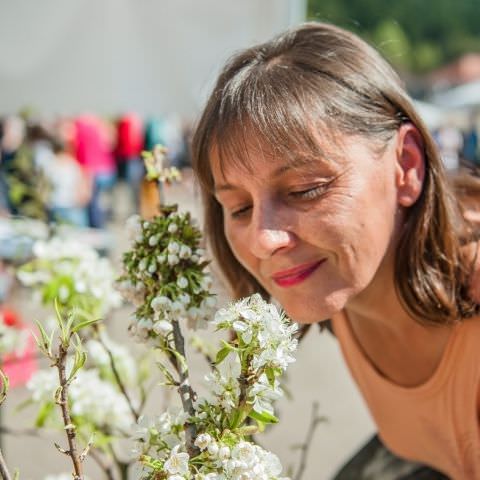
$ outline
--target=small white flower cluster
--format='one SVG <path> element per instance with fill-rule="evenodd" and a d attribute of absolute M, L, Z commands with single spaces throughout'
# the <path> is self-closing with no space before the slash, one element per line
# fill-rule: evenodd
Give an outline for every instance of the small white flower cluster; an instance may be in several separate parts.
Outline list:
<path fill-rule="evenodd" d="M 118 288 L 124 297 L 136 305 L 135 320 L 129 330 L 139 341 L 150 341 L 155 345 L 161 344 L 172 330 L 172 320 L 186 320 L 191 327 L 200 327 L 213 312 L 215 300 L 210 293 L 212 280 L 205 270 L 208 263 L 204 258 L 204 252 L 199 246 L 201 234 L 188 213 L 178 213 L 175 207 L 164 207 L 163 214 L 149 221 L 143 220 L 137 215 L 127 220 L 127 229 L 133 242 L 133 249 L 123 255 L 124 273 L 118 282 Z"/>
<path fill-rule="evenodd" d="M 23 353 L 27 346 L 28 338 L 30 334 L 28 330 L 16 327 L 17 326 L 10 326 L 5 324 L 0 313 L 0 355 L 11 354 L 15 354 L 19 355 Z"/>
<path fill-rule="evenodd" d="M 115 277 L 115 273 L 108 259 L 100 257 L 94 249 L 74 240 L 56 237 L 46 241 L 37 241 L 32 249 L 35 259 L 21 267 L 17 272 L 18 279 L 26 286 L 35 287 L 41 290 L 43 302 L 50 304 L 56 297 L 64 306 L 77 306 L 85 303 L 95 310 L 95 314 L 102 316 L 106 315 L 109 311 L 121 305 L 121 295 L 113 288 Z"/>
<path fill-rule="evenodd" d="M 243 299 L 227 308 L 220 309 L 216 314 L 213 323 L 218 329 L 225 330 L 233 329 L 237 335 L 242 348 L 254 349 L 255 355 L 252 365 L 255 370 L 267 367 L 276 368 L 283 371 L 295 360 L 292 354 L 296 349 L 298 342 L 294 336 L 298 329 L 298 325 L 293 323 L 289 319 L 279 312 L 275 306 L 264 301 L 259 294 L 255 294 L 250 297 Z"/>
<path fill-rule="evenodd" d="M 243 440 L 235 440 L 231 437 L 224 441 L 215 439 L 209 433 L 203 433 L 198 435 L 195 441 L 195 445 L 200 451 L 194 462 L 190 463 L 190 455 L 186 452 L 184 443 L 177 443 L 161 461 L 161 470 L 166 476 L 166 480 L 288 480 L 288 478 L 280 476 L 283 469 L 281 463 L 276 455 L 251 442 Z"/>
<path fill-rule="evenodd" d="M 294 336 L 298 328 L 274 307 L 263 300 L 260 295 L 254 295 L 217 312 L 214 322 L 218 330 L 233 330 L 238 336 L 229 342 L 225 342 L 217 354 L 216 366 L 211 374 L 206 376 L 211 398 L 202 398 L 194 401 L 195 415 L 187 421 L 194 425 L 198 433 L 194 442 L 200 453 L 191 458 L 187 450 L 184 433 L 171 428 L 166 416 L 161 422 L 149 423 L 147 427 L 141 426 L 137 438 L 142 446 L 135 451 L 140 456 L 144 469 L 142 479 L 153 479 L 156 472 L 167 473 L 166 480 L 281 480 L 282 465 L 275 455 L 246 440 L 245 435 L 253 433 L 258 427 L 244 424 L 248 417 L 256 420 L 260 429 L 267 423 L 276 422 L 272 402 L 282 395 L 277 379 L 294 359 L 292 355 L 298 343 Z"/>
<path fill-rule="evenodd" d="M 166 459 L 170 451 L 177 445 L 185 441 L 184 426 L 188 416 L 182 409 L 171 407 L 159 416 L 155 417 L 142 416 L 137 423 L 136 430 L 132 438 L 136 444 L 133 449 L 133 453 L 137 458 L 141 455 L 148 455 L 152 457 Z"/>
<path fill-rule="evenodd" d="M 273 415 L 273 402 L 283 395 L 277 378 L 294 360 L 293 353 L 296 349 L 298 342 L 294 336 L 298 329 L 297 325 L 292 323 L 272 305 L 264 301 L 259 294 L 255 294 L 217 312 L 212 323 L 220 330 L 233 330 L 237 336 L 237 344 L 235 348 L 224 347 L 224 358 L 220 357 L 217 362 L 217 367 L 205 379 L 210 390 L 215 396 L 214 400 L 207 403 L 217 405 L 228 413 L 237 407 L 240 395 L 240 378 L 243 370 L 245 375 L 256 380 L 250 385 L 246 385 L 245 395 L 256 413 Z M 202 398 L 199 404 L 206 402 Z"/>
<path fill-rule="evenodd" d="M 277 456 L 250 442 L 242 440 L 232 446 L 230 446 L 224 443 L 215 441 L 213 437 L 207 433 L 197 435 L 195 444 L 210 461 L 211 466 L 206 468 L 200 468 L 198 474 L 193 478 L 196 480 L 225 480 L 229 479 L 236 480 L 288 480 L 284 477 L 278 477 L 282 472 L 282 466 Z M 213 465 L 215 471 L 211 471 Z"/>
<path fill-rule="evenodd" d="M 111 383 L 102 380 L 96 370 L 82 370 L 77 371 L 76 377 L 71 384 L 69 390 L 69 396 L 71 407 L 71 413 L 75 423 L 80 428 L 85 425 L 91 425 L 105 428 L 113 432 L 127 433 L 131 431 L 134 420 L 128 405 L 123 395 L 115 389 Z M 31 393 L 33 400 L 37 402 L 54 402 L 54 394 L 58 386 L 58 373 L 53 369 L 37 371 L 26 384 Z M 71 370 L 72 362 L 67 365 L 67 372 Z M 51 418 L 56 418 L 54 413 Z"/>

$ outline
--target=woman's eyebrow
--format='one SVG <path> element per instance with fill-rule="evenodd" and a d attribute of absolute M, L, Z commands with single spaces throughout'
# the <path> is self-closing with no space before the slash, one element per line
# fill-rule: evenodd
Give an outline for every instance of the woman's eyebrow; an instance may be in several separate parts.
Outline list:
<path fill-rule="evenodd" d="M 297 157 L 294 162 L 289 162 L 279 166 L 274 170 L 270 173 L 269 177 L 274 180 L 281 176 L 287 172 L 294 170 L 302 170 L 306 169 L 309 171 L 314 172 L 315 170 L 313 163 L 316 160 L 311 157 L 301 156 L 303 157 Z M 216 183 L 214 186 L 214 193 L 216 194 L 225 191 L 230 191 L 235 190 L 239 187 L 227 182 L 222 183 Z"/>
<path fill-rule="evenodd" d="M 230 183 L 227 182 L 223 183 L 216 183 L 214 186 L 214 192 L 219 193 L 223 191 L 228 191 L 235 190 L 237 187 Z M 274 179 L 280 176 L 287 171 L 292 169 L 294 167 L 290 164 L 286 164 L 280 166 L 273 171 L 269 176 Z"/>

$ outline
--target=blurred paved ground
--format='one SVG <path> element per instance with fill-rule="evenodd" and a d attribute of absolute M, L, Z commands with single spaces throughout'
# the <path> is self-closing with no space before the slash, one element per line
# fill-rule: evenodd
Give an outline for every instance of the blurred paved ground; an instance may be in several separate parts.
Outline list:
<path fill-rule="evenodd" d="M 320 415 L 327 417 L 327 421 L 319 425 L 311 445 L 303 480 L 328 480 L 336 470 L 373 432 L 372 422 L 350 378 L 342 360 L 335 340 L 327 333 L 321 334 L 313 327 L 300 346 L 296 362 L 288 370 L 287 387 L 292 395 L 292 399 L 282 399 L 277 406 L 281 422 L 259 438 L 262 445 L 279 455 L 284 467 L 293 466 L 298 469 L 299 451 L 291 448 L 303 442 L 308 430 L 313 402 L 318 402 Z M 48 473 L 68 471 L 70 464 L 54 448 L 51 440 L 53 436 L 47 438 L 16 437 L 10 435 L 1 437 L 8 464 L 12 467 L 19 466 L 22 480 L 43 480 Z M 118 266 L 121 253 L 127 246 L 122 222 L 130 213 L 130 199 L 124 185 L 120 185 L 114 193 L 115 216 L 110 229 L 113 235 L 112 258 Z M 2 424 L 15 429 L 28 427 L 33 415 L 33 409 L 15 413 L 15 406 L 27 396 L 24 388 L 12 390 L 2 409 Z M 195 215 L 200 216 L 200 206 L 191 183 L 187 181 L 185 186 L 170 187 L 166 193 L 169 203 L 177 202 L 184 208 L 189 208 Z M 24 318 L 42 319 L 42 311 L 31 302 L 28 292 L 17 288 L 12 303 L 21 311 Z M 132 344 L 126 332 L 130 308 L 124 307 L 115 314 L 109 325 L 114 326 L 113 336 L 125 343 Z M 87 472 L 92 480 L 100 480 L 104 478 L 92 461 L 87 461 Z M 148 407 L 148 411 L 155 412 L 164 401 L 160 398 L 152 398 Z M 194 362 L 193 378 L 199 379 L 202 371 L 201 362 Z M 59 441 L 64 444 L 63 438 Z"/>

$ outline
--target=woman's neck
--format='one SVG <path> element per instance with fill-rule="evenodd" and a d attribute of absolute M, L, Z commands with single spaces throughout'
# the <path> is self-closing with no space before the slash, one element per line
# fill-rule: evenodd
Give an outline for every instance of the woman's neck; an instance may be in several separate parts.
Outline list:
<path fill-rule="evenodd" d="M 416 320 L 407 312 L 399 298 L 394 283 L 393 268 L 384 267 L 377 272 L 374 280 L 367 288 L 348 303 L 345 309 L 350 326 L 357 341 L 364 353 L 376 369 L 387 378 L 400 385 L 411 387 L 416 386 L 428 380 L 439 364 L 451 333 L 451 328 L 446 326 L 437 327 L 424 325 Z"/>

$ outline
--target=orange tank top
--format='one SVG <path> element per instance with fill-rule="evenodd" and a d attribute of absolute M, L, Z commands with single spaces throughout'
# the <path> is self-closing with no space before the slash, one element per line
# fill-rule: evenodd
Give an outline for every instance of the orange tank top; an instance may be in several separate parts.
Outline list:
<path fill-rule="evenodd" d="M 480 370 L 480 318 L 466 320 L 454 327 L 438 367 L 428 381 L 417 387 L 403 387 L 395 384 L 380 374 L 363 352 L 352 331 L 346 314 L 342 312 L 332 319 L 332 325 L 351 373 L 361 392 L 377 425 L 381 439 L 392 452 L 401 457 L 428 465 L 455 480 L 471 480 L 480 479 L 480 437 L 479 414 Z"/>

